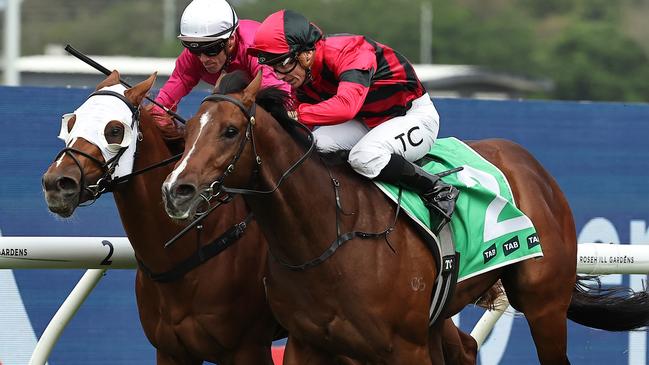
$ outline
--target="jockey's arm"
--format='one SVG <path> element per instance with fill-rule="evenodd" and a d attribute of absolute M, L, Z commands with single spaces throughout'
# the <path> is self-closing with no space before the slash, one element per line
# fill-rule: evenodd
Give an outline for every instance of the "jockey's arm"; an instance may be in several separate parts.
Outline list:
<path fill-rule="evenodd" d="M 346 122 L 354 118 L 363 106 L 366 97 L 369 91 L 369 87 L 372 74 L 370 70 L 356 70 L 348 70 L 341 74 L 341 79 L 336 94 L 331 98 L 316 104 L 300 104 L 297 111 L 299 121 L 308 125 L 332 125 Z"/>
<path fill-rule="evenodd" d="M 200 79 L 202 65 L 200 63 L 188 50 L 184 50 L 176 61 L 174 70 L 166 83 L 160 90 L 155 100 L 157 102 L 172 110 L 176 110 L 177 105 L 181 100 L 185 96 L 199 83 Z M 168 114 L 156 105 L 151 112 L 155 119 L 161 119 Z"/>

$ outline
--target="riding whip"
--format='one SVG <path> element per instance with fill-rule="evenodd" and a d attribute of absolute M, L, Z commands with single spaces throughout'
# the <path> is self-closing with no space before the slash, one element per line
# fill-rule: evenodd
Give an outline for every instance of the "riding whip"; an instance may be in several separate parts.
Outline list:
<path fill-rule="evenodd" d="M 111 71 L 77 50 L 68 44 L 65 48 L 66 51 L 107 76 L 111 75 Z M 183 124 L 186 124 L 186 120 L 182 117 L 173 111 L 150 98 L 147 95 L 145 98 L 155 105 L 161 108 L 168 114 Z M 119 80 L 121 84 L 129 88 L 133 87 L 120 78 Z"/>

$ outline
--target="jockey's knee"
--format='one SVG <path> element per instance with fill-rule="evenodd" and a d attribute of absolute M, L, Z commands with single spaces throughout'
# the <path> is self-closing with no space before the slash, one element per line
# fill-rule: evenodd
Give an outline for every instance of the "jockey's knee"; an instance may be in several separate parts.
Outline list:
<path fill-rule="evenodd" d="M 315 144 L 316 142 L 316 147 L 319 152 L 328 153 L 335 152 L 341 149 L 339 145 L 334 138 L 328 135 L 324 134 L 314 134 L 316 139 Z"/>
<path fill-rule="evenodd" d="M 375 178 L 387 164 L 389 162 L 391 155 L 389 152 L 378 152 L 374 149 L 358 148 L 358 145 L 351 149 L 348 159 L 348 162 L 355 171 L 360 174 L 371 179 Z"/>

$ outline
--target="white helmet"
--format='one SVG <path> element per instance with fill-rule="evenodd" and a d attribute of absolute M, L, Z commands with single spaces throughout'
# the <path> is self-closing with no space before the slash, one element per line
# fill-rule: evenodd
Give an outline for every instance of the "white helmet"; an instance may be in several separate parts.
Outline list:
<path fill-rule="evenodd" d="M 193 0 L 185 9 L 181 17 L 180 28 L 181 33 L 178 37 L 181 41 L 196 42 L 208 42 L 220 39 L 227 39 L 233 34 L 238 25 L 238 18 L 234 10 L 226 0 Z"/>

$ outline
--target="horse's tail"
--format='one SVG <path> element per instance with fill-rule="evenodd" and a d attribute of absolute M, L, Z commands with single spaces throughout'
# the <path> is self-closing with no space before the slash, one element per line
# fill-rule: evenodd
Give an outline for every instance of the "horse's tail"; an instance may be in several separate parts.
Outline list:
<path fill-rule="evenodd" d="M 645 290 L 636 292 L 629 288 L 622 287 L 602 288 L 598 278 L 590 276 L 578 276 L 567 315 L 569 319 L 584 326 L 611 331 L 627 331 L 640 328 L 649 325 L 649 293 Z M 586 281 L 594 281 L 594 283 L 583 283 Z"/>

